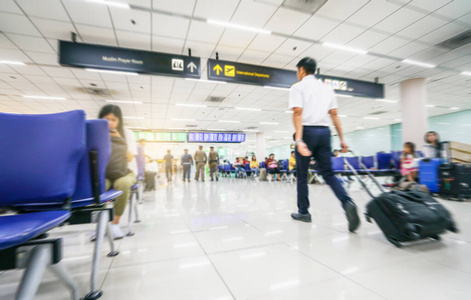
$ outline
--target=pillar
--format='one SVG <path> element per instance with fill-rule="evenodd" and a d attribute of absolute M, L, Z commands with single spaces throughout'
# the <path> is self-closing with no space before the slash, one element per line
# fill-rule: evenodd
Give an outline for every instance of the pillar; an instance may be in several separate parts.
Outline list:
<path fill-rule="evenodd" d="M 266 152 L 265 137 L 264 133 L 260 132 L 256 133 L 256 155 L 257 159 L 259 162 L 264 161 L 264 159 L 266 156 Z"/>
<path fill-rule="evenodd" d="M 413 142 L 416 146 L 416 150 L 420 150 L 420 149 L 424 143 L 424 135 L 428 130 L 427 113 L 426 104 L 427 100 L 425 78 L 417 78 L 404 81 L 400 83 L 400 95 L 402 110 L 402 130 L 403 142 Z"/>

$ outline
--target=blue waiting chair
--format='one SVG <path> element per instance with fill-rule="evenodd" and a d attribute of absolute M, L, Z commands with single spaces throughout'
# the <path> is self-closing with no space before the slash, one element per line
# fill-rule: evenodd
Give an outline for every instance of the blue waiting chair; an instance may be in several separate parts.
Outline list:
<path fill-rule="evenodd" d="M 255 172 L 250 168 L 250 164 L 248 163 L 246 163 L 244 167 L 245 167 L 245 169 L 246 175 L 251 177 L 251 178 L 253 177 Z"/>
<path fill-rule="evenodd" d="M 78 289 L 72 278 L 61 263 L 62 242 L 61 238 L 47 239 L 47 232 L 67 221 L 70 217 L 71 199 L 76 187 L 78 165 L 85 151 L 85 113 L 78 110 L 64 113 L 45 115 L 17 115 L 0 113 L 0 188 L 0 207 L 14 207 L 18 205 L 45 205 L 52 209 L 39 212 L 0 216 L 0 270 L 26 268 L 17 291 L 16 299 L 33 299 L 35 295 L 46 267 L 50 268 L 67 286 L 71 291 L 72 299 L 78 299 Z"/>
<path fill-rule="evenodd" d="M 282 168 L 280 170 L 281 176 L 281 180 L 285 179 L 287 180 L 289 179 L 287 175 L 289 168 L 289 161 L 290 160 L 286 159 L 282 161 Z"/>

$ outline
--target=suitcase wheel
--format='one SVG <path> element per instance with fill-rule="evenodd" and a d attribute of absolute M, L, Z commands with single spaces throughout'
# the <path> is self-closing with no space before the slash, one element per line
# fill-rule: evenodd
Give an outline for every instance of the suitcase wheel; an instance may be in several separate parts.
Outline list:
<path fill-rule="evenodd" d="M 394 238 L 392 237 L 387 237 L 388 241 L 398 248 L 401 248 L 402 246 L 402 244 Z"/>
<path fill-rule="evenodd" d="M 372 223 L 373 223 L 369 215 L 365 213 L 365 218 L 367 222 Z"/>
<path fill-rule="evenodd" d="M 440 241 L 441 239 L 441 237 L 437 234 L 435 235 L 430 236 L 430 238 L 434 239 L 435 240 Z"/>

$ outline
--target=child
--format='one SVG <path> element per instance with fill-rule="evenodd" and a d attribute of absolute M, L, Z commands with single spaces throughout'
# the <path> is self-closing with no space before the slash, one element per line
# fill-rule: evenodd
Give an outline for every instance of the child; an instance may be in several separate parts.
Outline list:
<path fill-rule="evenodd" d="M 408 142 L 404 143 L 404 149 L 401 155 L 401 173 L 403 176 L 407 176 L 408 181 L 411 182 L 415 182 L 416 180 L 418 168 L 417 170 L 417 161 L 415 161 L 416 156 L 415 149 L 415 144 L 411 142 Z"/>

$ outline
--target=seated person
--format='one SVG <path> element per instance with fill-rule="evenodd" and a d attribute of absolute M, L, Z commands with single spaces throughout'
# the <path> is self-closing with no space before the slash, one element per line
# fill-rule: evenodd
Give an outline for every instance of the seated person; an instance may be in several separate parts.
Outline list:
<path fill-rule="evenodd" d="M 280 174 L 280 171 L 278 163 L 275 158 L 275 156 L 273 153 L 269 155 L 269 157 L 266 162 L 267 172 L 267 173 L 271 174 L 271 179 L 273 182 L 274 178 L 275 173 L 276 174 Z M 277 181 L 281 181 L 281 179 L 278 175 L 277 177 Z"/>
<path fill-rule="evenodd" d="M 131 188 L 137 181 L 136 175 L 137 173 L 137 165 L 134 158 L 137 154 L 137 147 L 134 135 L 131 130 L 123 127 L 123 119 L 120 107 L 115 105 L 110 104 L 102 107 L 98 117 L 101 119 L 107 119 L 109 123 L 110 136 L 112 146 L 110 160 L 106 170 L 106 190 L 113 189 L 122 191 L 123 193 L 115 199 L 113 204 L 114 208 L 114 218 L 111 224 L 111 234 L 114 239 L 122 239 L 124 235 L 119 225 L 120 219 L 124 212 L 130 196 Z M 96 232 L 91 239 L 94 240 L 96 236 Z"/>
<path fill-rule="evenodd" d="M 333 152 L 333 157 L 339 157 L 339 150 L 335 149 Z"/>
<path fill-rule="evenodd" d="M 260 165 L 256 158 L 255 154 L 253 157 L 252 155 L 252 160 L 250 162 L 250 167 L 251 171 L 255 172 L 255 173 L 258 178 L 260 171 Z"/>
<path fill-rule="evenodd" d="M 243 161 L 243 165 L 245 166 L 245 164 L 250 164 L 250 161 L 249 161 L 247 156 L 246 156 Z"/>
<path fill-rule="evenodd" d="M 242 163 L 239 158 L 236 158 L 236 160 L 233 164 L 233 165 L 235 169 L 235 178 L 238 178 L 238 174 L 241 170 L 242 171 L 246 169 L 242 166 Z"/>
<path fill-rule="evenodd" d="M 291 151 L 291 157 L 289 159 L 289 171 L 291 171 L 294 175 L 296 179 L 296 166 L 295 151 Z"/>
<path fill-rule="evenodd" d="M 423 147 L 422 149 L 425 158 L 441 158 L 442 143 L 440 142 L 440 138 L 437 132 L 433 131 L 428 131 L 425 135 L 424 139 L 426 143 Z"/>
<path fill-rule="evenodd" d="M 407 142 L 405 143 L 404 144 L 404 149 L 401 155 L 401 172 L 402 176 L 407 176 L 407 180 L 410 182 L 416 182 L 418 168 L 417 167 L 417 161 L 415 160 L 417 156 L 415 152 L 415 144 L 411 142 Z"/>

